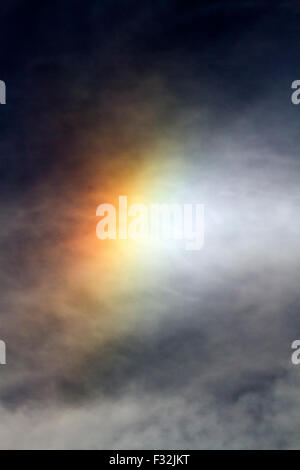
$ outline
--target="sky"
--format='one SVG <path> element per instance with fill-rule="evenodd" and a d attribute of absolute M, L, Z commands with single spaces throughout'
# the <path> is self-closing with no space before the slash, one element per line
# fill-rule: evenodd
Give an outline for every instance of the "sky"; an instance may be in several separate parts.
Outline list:
<path fill-rule="evenodd" d="M 299 246 L 300 107 L 291 103 L 291 83 L 299 78 L 299 31 L 300 7 L 297 1 L 215 1 L 55 0 L 12 0 L 0 4 L 0 79 L 6 81 L 7 103 L 0 107 L 0 337 L 7 346 L 7 364 L 0 367 L 0 449 L 300 449 L 300 369 L 291 362 L 291 343 L 300 337 Z M 146 244 L 129 240 L 98 240 L 96 209 L 100 203 L 116 203 L 119 195 L 127 195 L 130 203 L 197 203 L 205 205 L 205 241 L 202 251 L 188 252 L 181 243 Z"/>

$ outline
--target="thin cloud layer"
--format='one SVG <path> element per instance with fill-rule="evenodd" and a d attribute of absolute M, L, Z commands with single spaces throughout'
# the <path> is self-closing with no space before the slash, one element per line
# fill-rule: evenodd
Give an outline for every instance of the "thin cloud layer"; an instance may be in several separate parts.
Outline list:
<path fill-rule="evenodd" d="M 297 418 L 299 373 L 290 361 L 292 341 L 298 337 L 299 206 L 298 109 L 290 104 L 289 85 L 296 78 L 292 54 L 287 57 L 291 37 L 295 40 L 297 10 L 284 2 L 273 12 L 258 2 L 247 2 L 240 6 L 232 2 L 232 20 L 228 20 L 221 5 L 184 7 L 181 2 L 164 2 L 158 7 L 137 6 L 133 1 L 115 11 L 109 2 L 87 2 L 83 14 L 76 5 L 65 30 L 63 19 L 68 2 L 54 2 L 38 9 L 32 24 L 32 36 L 26 35 L 15 64 L 7 63 L 8 104 L 3 112 L 3 137 L 0 144 L 3 157 L 0 251 L 1 338 L 7 342 L 8 365 L 0 368 L 0 448 L 5 449 L 95 449 L 194 448 L 205 449 L 298 448 L 299 423 Z M 205 245 L 201 252 L 191 253 L 175 242 L 158 248 L 117 241 L 102 242 L 96 238 L 96 207 L 103 202 L 115 202 L 120 194 L 127 194 L 134 202 L 205 203 Z M 31 11 L 21 2 L 16 2 L 11 9 L 1 10 L 9 25 Z M 276 32 L 278 11 L 290 21 L 281 26 L 284 37 Z M 53 25 L 57 23 L 57 36 L 53 39 Z M 22 85 L 15 87 L 22 74 Z M 29 58 L 24 65 L 22 54 Z"/>

